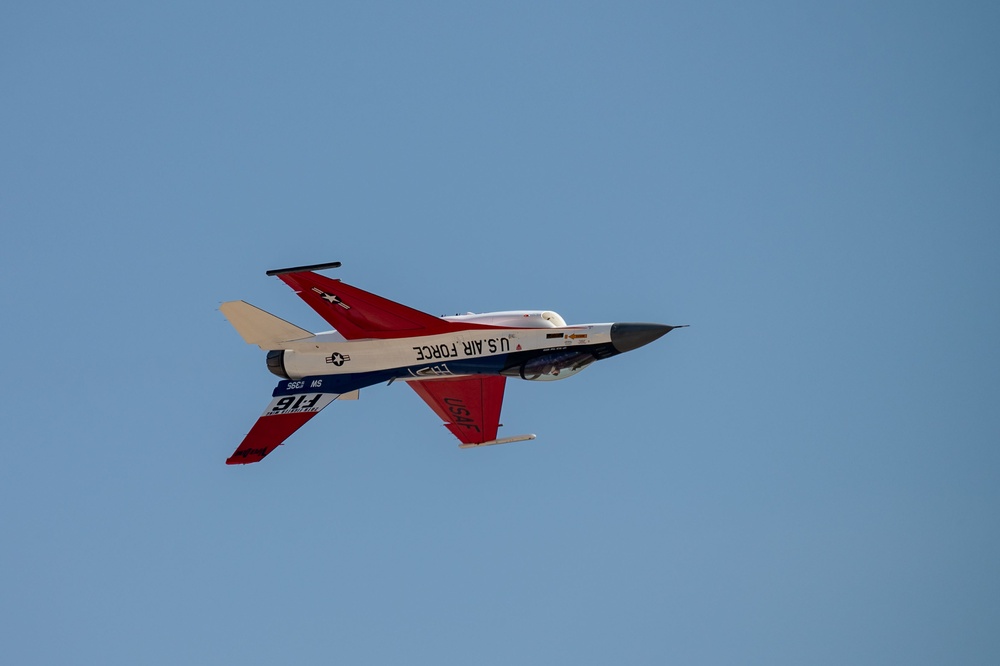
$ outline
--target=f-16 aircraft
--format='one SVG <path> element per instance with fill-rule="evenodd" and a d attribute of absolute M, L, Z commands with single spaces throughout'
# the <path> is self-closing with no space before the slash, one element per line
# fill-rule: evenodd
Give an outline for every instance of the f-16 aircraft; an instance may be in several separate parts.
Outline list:
<path fill-rule="evenodd" d="M 260 461 L 334 400 L 356 400 L 360 389 L 384 382 L 405 381 L 459 440 L 461 449 L 535 439 L 534 434 L 497 438 L 506 378 L 540 381 L 563 379 L 575 374 L 597 361 L 644 346 L 680 326 L 645 323 L 606 323 L 569 326 L 557 312 L 535 310 L 509 311 L 436 317 L 313 272 L 341 266 L 336 262 L 266 271 L 286 283 L 335 330 L 314 334 L 243 301 L 224 302 L 219 308 L 245 341 L 267 351 L 266 368 L 282 379 L 272 393 L 272 399 L 226 464 L 246 464 Z"/>

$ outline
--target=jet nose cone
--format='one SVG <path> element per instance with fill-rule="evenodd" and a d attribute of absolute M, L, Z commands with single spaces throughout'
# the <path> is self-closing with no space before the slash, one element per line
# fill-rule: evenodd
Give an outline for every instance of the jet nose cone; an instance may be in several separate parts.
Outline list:
<path fill-rule="evenodd" d="M 612 325 L 610 333 L 612 345 L 618 352 L 623 353 L 645 345 L 659 338 L 678 327 L 674 326 L 651 323 L 616 323 Z"/>

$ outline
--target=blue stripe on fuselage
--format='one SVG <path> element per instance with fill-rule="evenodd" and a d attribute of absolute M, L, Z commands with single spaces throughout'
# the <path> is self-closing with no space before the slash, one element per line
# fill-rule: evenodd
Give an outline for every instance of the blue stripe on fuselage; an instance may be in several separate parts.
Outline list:
<path fill-rule="evenodd" d="M 509 366 L 516 367 L 530 359 L 555 353 L 568 352 L 591 353 L 597 361 L 620 353 L 609 343 L 567 347 L 552 347 L 538 350 L 516 351 L 506 354 L 458 360 L 446 360 L 364 373 L 308 376 L 302 379 L 281 381 L 273 392 L 272 397 L 310 393 L 346 393 L 394 379 L 431 379 L 465 375 L 496 375 Z"/>
<path fill-rule="evenodd" d="M 309 376 L 301 379 L 280 381 L 272 393 L 272 397 L 310 393 L 331 393 L 342 394 L 395 379 L 424 379 L 445 378 L 460 375 L 497 375 L 505 366 L 508 354 L 490 357 L 430 363 L 363 373 Z"/>

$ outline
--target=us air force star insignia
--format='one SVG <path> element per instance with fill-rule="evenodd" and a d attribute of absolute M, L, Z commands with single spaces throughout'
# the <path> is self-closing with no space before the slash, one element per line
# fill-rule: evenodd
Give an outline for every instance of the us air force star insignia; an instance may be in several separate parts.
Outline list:
<path fill-rule="evenodd" d="M 340 298 L 334 294 L 327 293 L 313 286 L 312 291 L 320 295 L 321 298 L 332 304 L 338 305 L 347 310 L 351 309 L 351 307 L 342 302 Z"/>
<path fill-rule="evenodd" d="M 334 352 L 331 356 L 326 358 L 326 363 L 331 363 L 339 367 L 343 365 L 345 362 L 350 361 L 350 356 L 338 352 Z"/>

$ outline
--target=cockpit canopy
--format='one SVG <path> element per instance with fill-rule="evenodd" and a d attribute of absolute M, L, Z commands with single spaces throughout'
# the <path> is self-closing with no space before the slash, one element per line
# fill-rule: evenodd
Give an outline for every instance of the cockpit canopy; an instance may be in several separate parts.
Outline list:
<path fill-rule="evenodd" d="M 442 318 L 448 321 L 474 323 L 513 328 L 558 328 L 567 326 L 565 320 L 557 313 L 552 311 L 532 310 L 516 310 L 485 313 L 468 313 L 464 315 L 447 316 Z"/>

